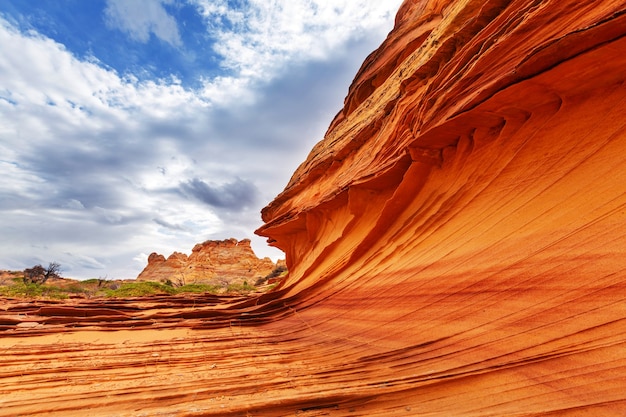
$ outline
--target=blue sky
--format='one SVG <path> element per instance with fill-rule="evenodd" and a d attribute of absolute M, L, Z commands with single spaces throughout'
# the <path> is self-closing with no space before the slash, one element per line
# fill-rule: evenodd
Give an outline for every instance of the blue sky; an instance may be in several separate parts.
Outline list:
<path fill-rule="evenodd" d="M 146 264 L 147 255 L 154 251 L 167 255 L 175 251 L 189 253 L 194 244 L 208 239 L 251 238 L 257 255 L 278 258 L 283 255 L 252 233 L 261 223 L 260 210 L 283 190 L 291 175 L 325 131 L 342 104 L 349 85 L 365 57 L 380 44 L 391 29 L 400 0 L 270 0 L 0 0 L 0 201 L 0 269 L 20 270 L 38 263 L 61 262 L 66 277 L 134 278 Z"/>

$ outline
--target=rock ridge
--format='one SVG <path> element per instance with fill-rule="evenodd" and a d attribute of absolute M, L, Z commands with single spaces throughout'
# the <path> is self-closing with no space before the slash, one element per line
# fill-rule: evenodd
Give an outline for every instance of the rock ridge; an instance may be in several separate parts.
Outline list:
<path fill-rule="evenodd" d="M 234 238 L 222 240 L 209 240 L 195 245 L 189 257 L 185 253 L 175 252 L 166 258 L 162 254 L 151 253 L 148 258 L 148 264 L 136 279 L 140 281 L 170 282 L 175 285 L 181 285 L 199 283 L 226 286 L 232 284 L 242 284 L 246 282 L 252 286 L 258 279 L 268 276 L 282 261 L 275 263 L 268 257 L 260 259 L 256 256 L 252 248 L 250 239 L 238 240 Z"/>

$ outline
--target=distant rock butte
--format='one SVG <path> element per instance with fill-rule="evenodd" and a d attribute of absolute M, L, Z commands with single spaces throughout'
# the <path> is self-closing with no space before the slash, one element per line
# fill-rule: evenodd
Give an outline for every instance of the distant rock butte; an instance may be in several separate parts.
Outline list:
<path fill-rule="evenodd" d="M 190 255 L 178 252 L 172 253 L 167 259 L 162 255 L 155 253 L 150 254 L 148 258 L 148 264 L 136 279 L 142 281 L 168 282 L 168 280 L 177 285 L 196 283 L 202 283 L 218 285 L 241 284 L 245 281 L 252 285 L 259 278 L 265 277 L 273 271 L 278 265 L 268 258 L 259 259 L 254 253 L 249 239 L 238 240 L 233 238 L 224 240 L 209 240 L 194 246 Z"/>
<path fill-rule="evenodd" d="M 32 415 L 80 416 L 141 415 L 265 416 L 520 416 L 626 416 L 626 111 L 626 0 L 405 0 L 387 40 L 367 58 L 348 91 L 344 107 L 281 194 L 261 213 L 266 224 L 257 231 L 285 252 L 289 275 L 271 292 L 250 298 L 203 295 L 106 302 L 84 299 L 74 308 L 43 302 L 10 304 L 0 316 L 0 379 L 3 393 L 0 416 Z"/>

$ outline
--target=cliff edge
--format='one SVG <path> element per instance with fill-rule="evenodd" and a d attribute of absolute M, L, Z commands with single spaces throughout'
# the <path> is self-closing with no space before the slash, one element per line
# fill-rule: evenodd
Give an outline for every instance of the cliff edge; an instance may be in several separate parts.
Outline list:
<path fill-rule="evenodd" d="M 257 231 L 286 253 L 290 275 L 281 287 L 283 295 L 314 332 L 343 344 L 345 350 L 332 356 L 339 363 L 351 363 L 361 376 L 376 374 L 394 393 L 387 398 L 407 402 L 421 415 L 621 415 L 626 413 L 626 359 L 626 180 L 626 3 L 622 1 L 412 1 L 404 1 L 388 39 L 366 60 L 350 88 L 344 106 L 325 135 L 294 174 L 286 188 L 263 212 L 264 226 Z"/>

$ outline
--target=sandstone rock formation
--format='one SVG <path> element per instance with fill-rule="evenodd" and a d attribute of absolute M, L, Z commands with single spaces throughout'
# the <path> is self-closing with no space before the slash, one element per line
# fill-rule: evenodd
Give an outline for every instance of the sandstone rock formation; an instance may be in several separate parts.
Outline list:
<path fill-rule="evenodd" d="M 125 301 L 105 308 L 94 301 L 77 307 L 15 304 L 3 314 L 4 337 L 0 338 L 0 415 L 81 415 L 88 406 L 91 415 L 338 416 L 626 416 L 626 53 L 626 0 L 405 0 L 388 39 L 366 61 L 349 90 L 345 106 L 282 193 L 262 212 L 266 224 L 258 231 L 286 253 L 290 274 L 275 291 L 250 299 L 152 300 L 145 305 Z M 118 329 L 119 333 L 88 331 Z"/>
<path fill-rule="evenodd" d="M 191 255 L 177 252 L 172 253 L 167 259 L 162 255 L 155 253 L 150 254 L 148 258 L 148 264 L 136 279 L 141 281 L 170 282 L 177 285 L 200 283 L 216 285 L 241 284 L 247 282 L 252 285 L 257 280 L 270 274 L 278 265 L 269 258 L 258 259 L 251 247 L 249 239 L 239 240 L 233 238 L 224 240 L 209 240 L 194 246 Z"/>

